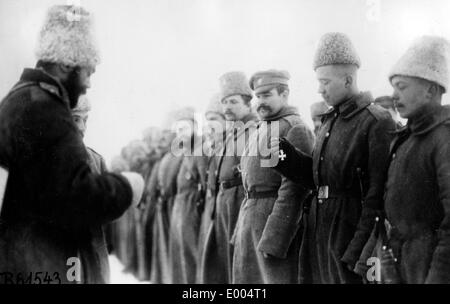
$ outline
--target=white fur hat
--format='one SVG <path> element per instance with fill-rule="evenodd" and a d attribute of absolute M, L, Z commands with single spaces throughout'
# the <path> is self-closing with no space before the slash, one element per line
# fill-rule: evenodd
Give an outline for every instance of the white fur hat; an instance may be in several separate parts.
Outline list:
<path fill-rule="evenodd" d="M 224 116 L 221 104 L 221 94 L 219 93 L 215 93 L 210 100 L 205 112 L 205 115 L 211 112 L 214 113 Z"/>
<path fill-rule="evenodd" d="M 449 61 L 450 51 L 449 42 L 444 38 L 436 36 L 422 36 L 413 43 L 395 65 L 389 74 L 389 80 L 391 81 L 394 76 L 399 75 L 421 78 L 438 84 L 442 86 L 447 92 L 449 79 Z"/>
<path fill-rule="evenodd" d="M 91 109 L 91 105 L 90 100 L 85 96 L 87 95 L 81 95 L 78 99 L 78 101 L 76 106 L 73 110 L 72 108 L 72 115 L 77 114 L 88 113 Z"/>
<path fill-rule="evenodd" d="M 64 64 L 71 67 L 80 66 L 93 68 L 98 64 L 99 60 L 98 52 L 93 37 L 91 26 L 92 21 L 90 13 L 81 7 L 69 5 L 57 5 L 49 8 L 46 19 L 40 33 L 36 50 L 36 56 L 38 60 Z"/>
<path fill-rule="evenodd" d="M 345 34 L 337 32 L 330 32 L 322 36 L 319 42 L 317 50 L 314 59 L 313 68 L 315 71 L 318 67 L 327 65 L 344 64 L 351 64 L 355 65 L 359 68 L 361 65 L 360 59 L 350 39 Z"/>
<path fill-rule="evenodd" d="M 222 100 L 230 96 L 237 95 L 244 95 L 252 97 L 253 95 L 252 90 L 250 89 L 248 80 L 246 76 L 243 72 L 237 71 L 233 71 L 225 74 L 221 76 L 219 80 L 221 95 Z"/>

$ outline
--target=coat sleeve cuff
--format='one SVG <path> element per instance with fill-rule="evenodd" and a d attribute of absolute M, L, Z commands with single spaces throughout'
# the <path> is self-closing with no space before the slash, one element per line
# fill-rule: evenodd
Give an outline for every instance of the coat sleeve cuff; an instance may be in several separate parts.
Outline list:
<path fill-rule="evenodd" d="M 258 250 L 265 253 L 278 258 L 283 259 L 287 258 L 287 256 L 290 246 L 298 231 L 299 227 L 296 222 L 289 221 L 273 214 L 272 213 L 269 217 L 261 238 L 258 245 Z"/>

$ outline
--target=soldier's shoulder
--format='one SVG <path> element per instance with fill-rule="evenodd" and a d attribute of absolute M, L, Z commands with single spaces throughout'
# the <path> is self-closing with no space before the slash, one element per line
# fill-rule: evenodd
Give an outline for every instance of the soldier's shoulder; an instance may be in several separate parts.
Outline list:
<path fill-rule="evenodd" d="M 369 114 L 378 121 L 382 120 L 391 119 L 391 116 L 388 110 L 378 105 L 373 104 L 375 103 L 370 103 L 366 108 L 367 109 Z"/>
<path fill-rule="evenodd" d="M 282 124 L 286 125 L 289 129 L 295 126 L 296 125 L 304 123 L 300 115 L 296 114 L 290 114 L 292 115 L 287 115 L 281 118 L 280 121 Z"/>
<path fill-rule="evenodd" d="M 11 107 L 15 109 L 16 113 L 20 113 L 20 111 L 24 111 L 28 113 L 34 113 L 37 111 L 44 113 L 54 112 L 54 109 L 52 99 L 49 94 L 40 87 L 39 83 L 33 82 L 25 82 L 16 84 L 3 99 L 2 103 L 6 107 Z"/>

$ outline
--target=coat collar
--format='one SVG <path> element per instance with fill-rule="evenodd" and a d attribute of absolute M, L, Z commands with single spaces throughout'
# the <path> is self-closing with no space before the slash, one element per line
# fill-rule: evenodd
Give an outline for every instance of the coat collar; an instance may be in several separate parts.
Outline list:
<path fill-rule="evenodd" d="M 349 119 L 351 118 L 371 104 L 373 100 L 373 98 L 370 92 L 361 92 L 361 93 L 353 96 L 348 99 L 337 106 L 332 108 L 324 114 L 318 116 L 327 116 L 332 115 L 336 113 L 341 114 L 343 119 Z"/>
<path fill-rule="evenodd" d="M 262 121 L 275 121 L 287 116 L 292 115 L 299 115 L 298 112 L 297 108 L 287 105 L 289 106 L 284 106 L 279 112 L 272 116 L 267 117 L 263 119 L 260 120 Z"/>
<path fill-rule="evenodd" d="M 410 129 L 412 134 L 419 135 L 425 134 L 432 130 L 438 126 L 446 122 L 450 122 L 450 106 L 443 106 L 439 104 L 426 104 L 421 110 L 419 114 L 414 117 L 409 119 L 406 127 Z"/>
<path fill-rule="evenodd" d="M 66 90 L 59 80 L 54 77 L 42 69 L 38 68 L 34 69 L 26 68 L 21 75 L 20 82 L 34 82 L 38 83 L 40 87 L 44 90 L 57 97 L 61 100 L 70 108 L 70 103 L 67 91 Z"/>

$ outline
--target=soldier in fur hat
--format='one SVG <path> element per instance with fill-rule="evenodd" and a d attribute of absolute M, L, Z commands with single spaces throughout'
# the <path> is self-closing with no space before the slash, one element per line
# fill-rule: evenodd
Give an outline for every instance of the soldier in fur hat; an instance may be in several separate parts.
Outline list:
<path fill-rule="evenodd" d="M 47 18 L 41 31 L 36 55 L 38 60 L 36 69 L 25 69 L 19 81 L 0 104 L 0 167 L 9 173 L 0 219 L 0 272 L 11 272 L 14 278 L 44 271 L 52 283 L 79 283 L 84 281 L 80 270 L 84 268 L 83 248 L 92 242 L 91 230 L 119 217 L 131 204 L 139 202 L 143 187 L 143 179 L 138 174 L 126 173 L 119 175 L 111 173 L 96 174 L 89 165 L 89 157 L 81 135 L 73 121 L 70 110 L 77 104 L 78 99 L 90 86 L 90 75 L 94 72 L 98 57 L 91 32 L 91 15 L 81 7 L 58 5 L 49 9 Z M 76 268 L 73 277 L 66 274 L 74 262 Z"/>
<path fill-rule="evenodd" d="M 383 195 L 383 184 L 386 172 L 391 135 L 395 128 L 395 124 L 387 111 L 374 104 L 370 93 L 359 91 L 357 83 L 357 71 L 361 64 L 352 42 L 344 33 L 327 33 L 321 39 L 315 55 L 313 67 L 316 73 L 319 84 L 319 92 L 331 109 L 321 116 L 323 124 L 319 132 L 312 157 L 297 151 L 286 141 L 281 142 L 276 138 L 272 143 L 275 155 L 281 150 L 287 155 L 285 160 L 279 162 L 278 169 L 283 175 L 310 187 L 315 192 L 310 208 L 306 206 L 307 215 L 303 216 L 305 228 L 300 258 L 300 281 L 314 283 L 362 283 L 362 278 L 355 273 L 354 269 L 382 207 Z"/>

